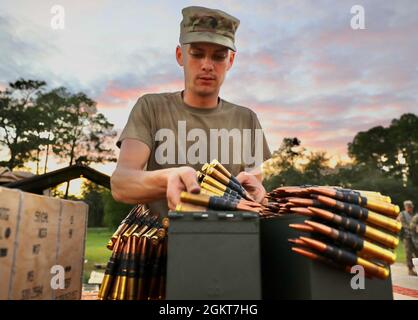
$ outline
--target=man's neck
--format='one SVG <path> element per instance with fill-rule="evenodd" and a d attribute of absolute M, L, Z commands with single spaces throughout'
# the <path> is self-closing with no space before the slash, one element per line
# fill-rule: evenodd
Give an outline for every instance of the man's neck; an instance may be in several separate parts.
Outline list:
<path fill-rule="evenodd" d="M 192 93 L 186 89 L 185 89 L 183 93 L 183 100 L 187 105 L 198 108 L 207 109 L 216 108 L 218 104 L 218 93 L 208 96 L 200 96 Z"/>

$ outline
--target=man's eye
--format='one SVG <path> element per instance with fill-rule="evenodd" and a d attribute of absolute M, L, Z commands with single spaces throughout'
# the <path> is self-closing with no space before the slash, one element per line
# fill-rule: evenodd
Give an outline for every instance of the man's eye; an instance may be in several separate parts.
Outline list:
<path fill-rule="evenodd" d="M 203 58 L 203 54 L 194 52 L 191 52 L 191 55 L 196 58 Z"/>
<path fill-rule="evenodd" d="M 226 59 L 226 55 L 216 55 L 212 58 L 216 61 L 224 61 L 222 60 Z"/>

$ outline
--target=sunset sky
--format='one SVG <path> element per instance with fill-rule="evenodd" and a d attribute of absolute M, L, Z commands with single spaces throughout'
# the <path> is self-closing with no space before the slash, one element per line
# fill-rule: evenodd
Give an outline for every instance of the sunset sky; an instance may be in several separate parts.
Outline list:
<path fill-rule="evenodd" d="M 275 151 L 283 138 L 297 136 L 308 149 L 324 150 L 338 158 L 345 159 L 347 145 L 358 131 L 366 130 L 377 125 L 388 125 L 390 120 L 407 112 L 418 112 L 418 0 L 384 1 L 191 1 L 74 1 L 10 1 L 1 0 L 0 8 L 0 89 L 20 77 L 46 80 L 50 87 L 65 86 L 75 92 L 82 91 L 98 102 L 98 109 L 108 117 L 118 131 L 122 129 L 136 100 L 145 93 L 183 90 L 182 70 L 175 61 L 175 48 L 178 43 L 181 8 L 190 5 L 201 5 L 224 10 L 240 19 L 241 23 L 236 36 L 237 54 L 235 63 L 221 90 L 221 97 L 229 101 L 249 107 L 258 114 L 271 149 Z M 366 30 L 354 30 L 350 28 L 351 8 L 355 3 L 365 7 Z M 65 29 L 53 30 L 50 25 L 52 16 L 51 7 L 57 4 L 65 8 Z"/>

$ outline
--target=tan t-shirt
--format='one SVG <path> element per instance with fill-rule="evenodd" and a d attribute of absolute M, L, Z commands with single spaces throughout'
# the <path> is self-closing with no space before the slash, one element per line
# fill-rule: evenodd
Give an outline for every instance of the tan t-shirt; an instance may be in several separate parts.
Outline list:
<path fill-rule="evenodd" d="M 128 121 L 117 142 L 119 148 L 124 139 L 128 138 L 140 140 L 150 148 L 151 154 L 147 164 L 146 170 L 154 170 L 187 165 L 199 170 L 203 164 L 217 158 L 234 176 L 242 171 L 257 167 L 264 161 L 270 158 L 271 154 L 260 124 L 255 113 L 250 109 L 219 99 L 216 108 L 208 109 L 202 109 L 189 106 L 185 104 L 182 98 L 182 92 L 175 92 L 171 93 L 147 94 L 138 99 L 130 114 Z M 166 215 L 168 211 L 166 198 L 147 204 L 152 212 Z"/>

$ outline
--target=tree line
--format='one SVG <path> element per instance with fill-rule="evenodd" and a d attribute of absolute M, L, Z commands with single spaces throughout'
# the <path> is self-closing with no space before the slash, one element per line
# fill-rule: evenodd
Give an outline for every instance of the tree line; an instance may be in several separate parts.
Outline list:
<path fill-rule="evenodd" d="M 97 103 L 82 92 L 73 93 L 64 87 L 48 89 L 45 81 L 26 79 L 20 79 L 11 83 L 4 90 L 0 90 L 0 147 L 8 152 L 8 160 L 0 161 L 0 166 L 5 166 L 12 170 L 23 166 L 29 162 L 36 162 L 36 174 L 47 173 L 49 157 L 55 155 L 60 163 L 65 163 L 70 166 L 74 164 L 84 164 L 108 162 L 116 160 L 112 146 L 116 132 L 113 128 L 113 124 L 109 122 L 103 114 L 97 111 Z M 68 195 L 68 183 L 65 196 Z"/>
<path fill-rule="evenodd" d="M 267 190 L 271 190 L 277 187 L 287 185 L 298 185 L 309 184 L 340 186 L 353 189 L 378 191 L 392 197 L 392 201 L 402 206 L 404 200 L 412 200 L 418 205 L 418 116 L 411 113 L 402 114 L 399 119 L 393 119 L 388 127 L 376 126 L 366 131 L 357 133 L 348 145 L 348 154 L 353 162 L 347 163 L 339 163 L 333 168 L 329 163 L 330 158 L 325 151 L 313 152 L 307 151 L 297 137 L 290 137 L 284 138 L 279 148 L 274 152 L 271 160 L 265 164 L 265 177 L 264 184 Z"/>
<path fill-rule="evenodd" d="M 73 93 L 64 87 L 55 88 L 48 90 L 45 81 L 19 79 L 0 91 L 0 146 L 8 149 L 9 159 L 5 161 L 0 161 L 0 165 L 5 166 L 11 169 L 18 168 L 31 161 L 37 163 L 37 173 L 47 172 L 48 157 L 55 154 L 62 162 L 71 165 L 77 163 L 88 164 L 94 162 L 98 163 L 116 160 L 111 145 L 116 134 L 111 123 L 106 118 L 103 114 L 97 111 L 97 103 L 82 92 Z"/>

